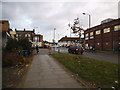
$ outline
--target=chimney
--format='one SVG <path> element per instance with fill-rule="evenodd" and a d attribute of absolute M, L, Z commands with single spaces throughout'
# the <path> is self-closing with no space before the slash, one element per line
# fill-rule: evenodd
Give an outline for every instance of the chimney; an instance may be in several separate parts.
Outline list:
<path fill-rule="evenodd" d="M 67 38 L 67 36 L 64 37 Z"/>
<path fill-rule="evenodd" d="M 33 29 L 33 32 L 35 32 L 35 29 Z"/>

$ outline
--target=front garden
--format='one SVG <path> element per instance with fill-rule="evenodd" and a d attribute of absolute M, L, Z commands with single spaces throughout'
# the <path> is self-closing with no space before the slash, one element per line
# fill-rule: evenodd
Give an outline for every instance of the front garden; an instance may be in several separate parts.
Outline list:
<path fill-rule="evenodd" d="M 17 87 L 17 86 L 24 76 L 28 69 L 31 63 L 33 58 L 33 54 L 34 50 L 32 48 L 32 43 L 30 42 L 29 41 L 27 38 L 23 38 L 19 40 L 13 39 L 12 38 L 8 39 L 8 40 L 5 48 L 3 48 L 2 55 L 2 77 L 3 75 L 2 80 L 3 78 L 2 83 L 3 88 L 12 88 Z"/>

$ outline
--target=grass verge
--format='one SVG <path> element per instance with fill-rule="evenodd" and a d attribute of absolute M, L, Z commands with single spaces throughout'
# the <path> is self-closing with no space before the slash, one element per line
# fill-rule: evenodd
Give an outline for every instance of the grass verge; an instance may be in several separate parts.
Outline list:
<path fill-rule="evenodd" d="M 85 56 L 71 54 L 61 53 L 57 54 L 59 53 L 55 54 L 50 55 L 53 56 L 55 58 L 66 67 L 76 74 L 77 74 L 83 79 L 86 81 L 90 82 L 92 84 L 96 87 L 107 88 L 112 88 L 110 87 L 115 86 L 120 89 L 120 85 L 119 87 L 118 85 L 119 84 L 114 82 L 118 82 L 118 75 L 120 75 L 118 72 L 118 66 L 120 66 L 119 64 L 112 63 L 104 61 L 97 60 L 89 58 L 83 57 Z"/>

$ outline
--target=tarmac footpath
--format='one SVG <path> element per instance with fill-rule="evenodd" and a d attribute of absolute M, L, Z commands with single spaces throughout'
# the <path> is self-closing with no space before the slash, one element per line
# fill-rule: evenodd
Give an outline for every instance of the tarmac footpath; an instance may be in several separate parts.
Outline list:
<path fill-rule="evenodd" d="M 19 84 L 19 88 L 83 88 L 80 84 L 80 83 L 75 80 L 70 73 L 69 73 L 62 67 L 51 57 L 47 54 L 43 53 L 45 54 L 39 54 L 44 52 L 44 50 L 42 51 L 37 55 L 35 55 L 32 63 L 28 71 L 28 72 L 25 76 L 23 82 Z"/>

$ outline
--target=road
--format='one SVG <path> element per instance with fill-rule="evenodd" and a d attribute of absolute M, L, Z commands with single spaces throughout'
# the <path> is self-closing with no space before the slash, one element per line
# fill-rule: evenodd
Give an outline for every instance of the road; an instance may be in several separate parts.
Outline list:
<path fill-rule="evenodd" d="M 109 51 L 106 52 L 102 51 L 104 52 L 97 51 L 95 52 L 84 52 L 83 56 L 84 56 L 95 59 L 100 60 L 111 62 L 115 63 L 120 63 L 120 62 L 118 62 L 118 57 L 119 59 L 118 55 L 119 57 L 118 53 L 114 52 L 116 53 L 112 52 L 107 52 Z M 60 52 L 64 53 L 68 53 L 68 48 L 60 48 Z M 57 51 L 58 51 L 58 49 L 54 49 Z"/>

